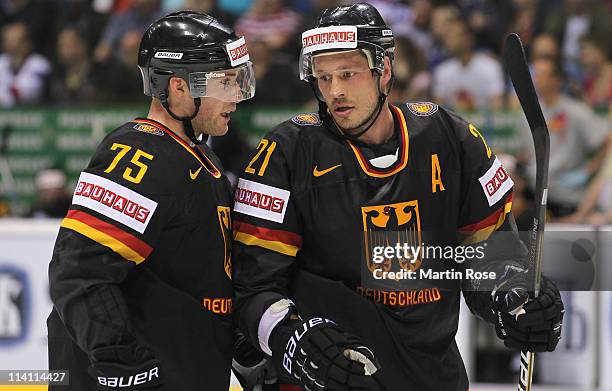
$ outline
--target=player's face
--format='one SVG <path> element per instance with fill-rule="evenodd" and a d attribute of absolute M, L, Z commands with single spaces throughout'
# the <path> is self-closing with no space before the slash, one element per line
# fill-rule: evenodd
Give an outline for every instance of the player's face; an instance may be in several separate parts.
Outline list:
<path fill-rule="evenodd" d="M 319 55 L 314 58 L 313 73 L 317 81 L 319 89 L 333 118 L 342 131 L 350 134 L 358 132 L 361 125 L 368 121 L 376 106 L 378 98 L 377 78 L 372 74 L 366 57 L 360 50 L 325 55 Z"/>
<path fill-rule="evenodd" d="M 228 124 L 230 120 L 230 114 L 236 110 L 236 103 L 224 102 L 215 98 L 205 97 L 201 99 L 201 105 L 198 115 L 193 119 L 194 130 L 198 133 L 202 133 L 214 136 L 220 136 L 225 134 L 228 130 Z"/>

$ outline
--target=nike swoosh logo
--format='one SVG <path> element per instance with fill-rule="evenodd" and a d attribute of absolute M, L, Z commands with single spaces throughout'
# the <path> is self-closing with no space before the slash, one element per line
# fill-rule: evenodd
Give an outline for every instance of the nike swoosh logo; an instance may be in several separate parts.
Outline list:
<path fill-rule="evenodd" d="M 319 171 L 317 166 L 314 167 L 313 174 L 315 177 L 319 177 L 324 175 L 341 166 L 343 164 L 338 164 L 338 165 Z"/>
<path fill-rule="evenodd" d="M 190 168 L 189 172 L 190 178 L 193 180 L 195 180 L 199 174 L 202 168 L 203 167 L 199 167 L 195 172 L 192 172 Z"/>

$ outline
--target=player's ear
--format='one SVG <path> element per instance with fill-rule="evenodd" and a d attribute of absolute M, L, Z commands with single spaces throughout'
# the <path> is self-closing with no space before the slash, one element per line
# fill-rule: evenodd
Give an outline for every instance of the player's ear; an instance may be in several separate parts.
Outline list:
<path fill-rule="evenodd" d="M 185 81 L 181 78 L 179 77 L 171 77 L 168 84 L 169 91 L 171 95 L 178 96 L 176 97 L 186 94 L 184 93 L 189 93 L 189 91 Z"/>
<path fill-rule="evenodd" d="M 384 69 L 380 79 L 381 79 L 381 91 L 389 93 L 390 87 L 390 83 L 392 76 L 392 66 L 390 58 L 387 55 L 384 59 Z"/>

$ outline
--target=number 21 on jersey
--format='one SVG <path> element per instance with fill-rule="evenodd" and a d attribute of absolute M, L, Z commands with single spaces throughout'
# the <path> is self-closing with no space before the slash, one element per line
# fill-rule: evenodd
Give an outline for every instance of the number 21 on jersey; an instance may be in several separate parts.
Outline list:
<path fill-rule="evenodd" d="M 269 143 L 269 140 L 264 138 L 260 142 L 257 147 L 257 152 L 246 167 L 245 172 L 249 174 L 255 174 L 256 170 L 253 168 L 253 164 L 255 164 L 260 157 L 264 151 L 266 152 L 260 167 L 257 173 L 258 176 L 263 176 L 268 165 L 272 154 L 276 147 L 276 142 Z"/>

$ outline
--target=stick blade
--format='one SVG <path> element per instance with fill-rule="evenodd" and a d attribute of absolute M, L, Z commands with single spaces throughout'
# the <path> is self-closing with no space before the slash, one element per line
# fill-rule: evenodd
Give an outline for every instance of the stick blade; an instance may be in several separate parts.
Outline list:
<path fill-rule="evenodd" d="M 546 128 L 546 123 L 540 107 L 539 103 L 531 77 L 522 43 L 517 33 L 511 33 L 506 38 L 503 53 L 505 63 L 512 82 L 532 132 L 539 128 Z"/>

